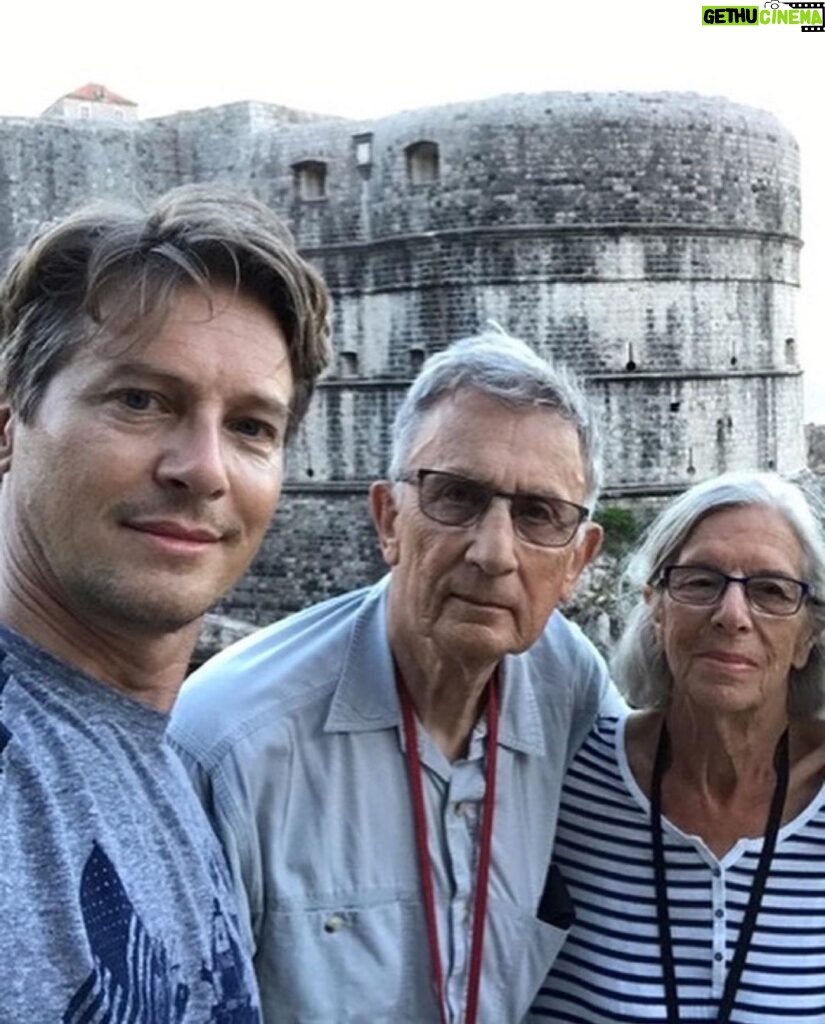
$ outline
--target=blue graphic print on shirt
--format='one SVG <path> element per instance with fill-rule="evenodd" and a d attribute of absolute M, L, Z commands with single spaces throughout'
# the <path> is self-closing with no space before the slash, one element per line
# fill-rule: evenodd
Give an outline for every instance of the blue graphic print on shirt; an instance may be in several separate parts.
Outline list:
<path fill-rule="evenodd" d="M 99 844 L 95 843 L 82 872 L 80 887 L 81 910 L 94 966 L 67 1006 L 62 1018 L 63 1024 L 118 1024 L 128 1022 L 151 1024 L 183 1024 L 191 990 L 190 985 L 182 975 L 182 968 L 160 939 L 149 934 L 131 902 L 114 865 Z M 198 981 L 212 986 L 213 999 L 210 1016 L 196 1024 L 259 1024 L 260 1018 L 244 981 L 243 960 L 237 944 L 230 936 L 219 901 L 214 899 L 211 935 L 211 964 L 203 963 Z"/>
<path fill-rule="evenodd" d="M 0 719 L 0 754 L 2 754 L 11 737 L 11 733 Z M 2 669 L 2 662 L 4 659 L 0 651 L 0 712 L 2 712 L 2 696 L 3 690 L 9 678 Z M 2 763 L 0 763 L 0 774 L 2 774 Z"/>

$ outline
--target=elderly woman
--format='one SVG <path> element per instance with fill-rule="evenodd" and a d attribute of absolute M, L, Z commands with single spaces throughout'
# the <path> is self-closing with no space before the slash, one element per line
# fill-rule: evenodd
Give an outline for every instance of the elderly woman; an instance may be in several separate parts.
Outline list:
<path fill-rule="evenodd" d="M 825 1009 L 825 724 L 815 717 L 823 700 L 825 671 L 820 644 L 820 599 L 825 593 L 825 541 L 816 518 L 800 490 L 772 474 L 737 473 L 700 483 L 675 501 L 654 523 L 630 570 L 641 592 L 613 664 L 617 681 L 637 711 L 623 721 L 601 719 L 571 766 L 564 790 L 552 872 L 563 877 L 576 915 L 570 935 L 531 1011 L 530 1021 L 675 1024 L 680 1021 L 712 1021 L 721 1024 L 823 1024 Z"/>

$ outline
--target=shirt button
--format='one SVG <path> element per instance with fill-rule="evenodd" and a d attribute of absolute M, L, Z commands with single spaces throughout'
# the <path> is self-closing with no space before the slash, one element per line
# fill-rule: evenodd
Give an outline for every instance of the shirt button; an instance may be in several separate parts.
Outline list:
<path fill-rule="evenodd" d="M 345 919 L 339 915 L 333 915 L 324 922 L 324 931 L 330 934 L 338 932 L 345 926 Z"/>
<path fill-rule="evenodd" d="M 719 867 L 715 867 L 712 871 L 713 877 L 717 878 L 720 877 L 721 873 L 721 869 Z"/>
<path fill-rule="evenodd" d="M 714 960 L 717 962 L 721 962 L 723 958 L 723 954 L 720 952 L 718 952 L 714 954 Z"/>
<path fill-rule="evenodd" d="M 724 913 L 725 912 L 721 909 L 716 909 L 715 912 L 715 917 L 718 918 L 722 918 Z"/>

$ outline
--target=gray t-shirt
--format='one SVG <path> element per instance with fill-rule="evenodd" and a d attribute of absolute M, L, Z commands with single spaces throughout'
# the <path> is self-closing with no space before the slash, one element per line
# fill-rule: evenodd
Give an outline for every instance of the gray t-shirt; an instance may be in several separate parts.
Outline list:
<path fill-rule="evenodd" d="M 224 859 L 181 765 L 165 740 L 167 717 L 72 669 L 7 629 L 0 627 L 0 1014 L 0 1024 L 96 1024 L 133 1021 L 143 1024 L 259 1024 L 260 1014 L 251 963 L 240 937 Z"/>

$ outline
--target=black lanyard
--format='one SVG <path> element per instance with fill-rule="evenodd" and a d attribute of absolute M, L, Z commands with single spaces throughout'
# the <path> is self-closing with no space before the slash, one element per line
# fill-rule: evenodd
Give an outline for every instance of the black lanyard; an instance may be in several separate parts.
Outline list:
<path fill-rule="evenodd" d="M 765 889 L 767 877 L 774 852 L 788 786 L 789 768 L 789 745 L 787 728 L 778 741 L 774 758 L 776 782 L 767 820 L 763 843 L 747 906 L 726 980 L 715 1024 L 727 1024 L 731 1014 Z M 651 786 L 651 829 L 658 926 L 663 972 L 668 1024 L 679 1024 L 679 1011 L 674 962 L 673 943 L 670 924 L 661 818 L 661 797 L 662 781 L 670 749 L 669 735 L 663 721 L 656 751 Z"/>

